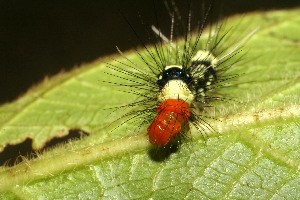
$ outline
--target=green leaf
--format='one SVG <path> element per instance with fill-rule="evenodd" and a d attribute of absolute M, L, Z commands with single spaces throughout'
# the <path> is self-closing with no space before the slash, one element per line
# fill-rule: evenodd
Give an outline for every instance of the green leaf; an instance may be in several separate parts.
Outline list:
<path fill-rule="evenodd" d="M 206 143 L 197 132 L 193 132 L 191 141 L 183 143 L 179 151 L 173 154 L 165 161 L 157 162 L 150 158 L 149 153 L 150 146 L 146 132 L 133 134 L 129 124 L 125 124 L 115 131 L 110 131 L 109 124 L 119 116 L 102 109 L 131 102 L 132 95 L 118 92 L 116 88 L 104 84 L 102 80 L 113 79 L 104 74 L 106 62 L 111 62 L 111 59 L 103 59 L 81 67 L 69 73 L 60 74 L 32 89 L 16 102 L 4 105 L 0 109 L 0 149 L 3 150 L 7 144 L 17 144 L 28 138 L 33 138 L 33 149 L 41 149 L 49 139 L 66 135 L 72 129 L 78 129 L 89 132 L 91 136 L 56 148 L 39 155 L 37 159 L 27 160 L 13 167 L 1 167 L 0 172 L 0 199 L 7 199 L 168 199 L 218 199 L 222 198 L 229 199 L 300 199 L 300 126 L 299 122 L 300 110 L 299 101 L 300 81 L 300 51 L 299 44 L 300 22 L 299 9 L 293 10 L 251 14 L 244 17 L 234 34 L 260 27 L 247 44 L 247 55 L 248 61 L 232 70 L 241 75 L 236 86 L 225 90 L 240 103 L 229 101 L 215 103 L 217 112 L 214 117 L 221 120 L 211 120 L 210 123 L 220 134 L 210 135 Z M 129 51 L 128 58 L 136 61 L 137 56 Z M 241 20 L 237 17 L 229 20 L 228 25 Z"/>

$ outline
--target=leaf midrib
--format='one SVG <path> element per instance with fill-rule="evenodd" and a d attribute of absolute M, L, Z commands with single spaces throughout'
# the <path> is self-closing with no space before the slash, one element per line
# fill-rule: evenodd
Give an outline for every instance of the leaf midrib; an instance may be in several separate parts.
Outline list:
<path fill-rule="evenodd" d="M 25 182 L 47 177 L 47 176 L 56 174 L 60 172 L 72 169 L 76 167 L 89 164 L 100 159 L 105 159 L 114 156 L 118 156 L 127 152 L 139 151 L 150 147 L 147 136 L 144 132 L 135 136 L 125 138 L 121 138 L 114 141 L 100 144 L 96 144 L 90 147 L 86 147 L 81 149 L 63 151 L 63 153 L 58 155 L 52 155 L 52 157 L 34 160 L 29 162 L 26 162 L 0 172 L 0 188 L 4 189 L 12 186 L 19 182 Z M 296 171 L 300 167 L 300 163 L 296 161 L 291 161 L 279 152 L 270 149 L 256 139 L 252 138 L 247 134 L 239 135 L 237 136 L 241 141 L 252 149 L 261 149 L 270 157 L 292 168 Z M 253 126 L 257 121 L 257 116 L 251 114 L 249 115 L 240 115 L 231 117 L 225 120 L 227 122 L 217 122 L 215 127 L 224 127 L 219 133 L 223 133 L 229 130 L 237 130 L 241 128 L 232 128 L 238 125 L 249 126 Z M 284 116 L 292 110 L 297 110 L 298 116 L 300 112 L 300 106 L 296 105 L 287 109 L 273 112 L 273 114 L 269 113 L 273 111 L 268 110 L 259 113 L 260 117 L 258 122 L 269 121 Z M 200 135 L 193 135 L 193 138 L 200 139 Z M 119 145 L 121 141 L 123 145 Z M 241 122 L 239 123 L 232 123 L 234 122 Z"/>

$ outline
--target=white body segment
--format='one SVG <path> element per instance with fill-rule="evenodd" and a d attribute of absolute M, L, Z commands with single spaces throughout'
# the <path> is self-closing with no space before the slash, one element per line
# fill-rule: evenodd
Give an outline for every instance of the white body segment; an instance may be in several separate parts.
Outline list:
<path fill-rule="evenodd" d="M 200 50 L 198 51 L 197 51 L 196 55 L 190 60 L 195 61 L 210 61 L 213 67 L 214 65 L 214 67 L 217 66 L 218 62 L 218 59 L 212 55 L 213 54 L 209 51 L 204 51 Z"/>
<path fill-rule="evenodd" d="M 177 68 L 182 69 L 183 67 L 179 65 L 169 65 L 167 66 L 166 66 L 164 70 L 168 70 L 168 69 L 176 67 L 174 68 Z"/>
<path fill-rule="evenodd" d="M 189 89 L 186 84 L 181 80 L 170 80 L 163 88 L 159 94 L 158 96 L 158 100 L 161 102 L 162 102 L 168 99 L 179 99 L 184 101 L 188 103 L 189 104 L 191 104 L 194 99 L 194 95 L 193 94 Z"/>

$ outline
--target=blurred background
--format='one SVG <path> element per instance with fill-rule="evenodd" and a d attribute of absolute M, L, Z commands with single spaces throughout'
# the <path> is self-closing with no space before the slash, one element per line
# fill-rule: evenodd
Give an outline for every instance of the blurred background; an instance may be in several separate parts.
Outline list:
<path fill-rule="evenodd" d="M 63 70 L 67 71 L 77 66 L 94 60 L 100 57 L 110 55 L 117 52 L 115 46 L 117 46 L 123 51 L 125 51 L 141 45 L 128 24 L 125 19 L 126 18 L 132 26 L 138 33 L 150 28 L 151 24 L 156 24 L 156 17 L 158 17 L 160 26 L 165 28 L 165 30 L 170 30 L 170 20 L 163 1 L 151 0 L 145 0 L 141 1 L 137 0 L 81 1 L 77 0 L 67 1 L 36 1 L 0 0 L 0 104 L 12 101 L 24 93 L 31 87 L 37 84 L 46 77 L 50 77 Z M 257 11 L 262 11 L 300 7 L 300 0 L 273 0 L 263 1 L 259 0 L 243 1 L 234 0 L 218 1 L 216 0 L 214 4 L 214 10 L 219 12 L 213 12 L 211 19 L 233 15 L 237 13 L 243 13 Z M 193 19 L 200 17 L 204 14 L 200 12 L 195 12 L 195 9 L 199 7 L 201 12 L 202 1 L 193 0 Z M 177 6 L 181 10 L 186 10 L 187 2 L 174 0 Z M 142 40 L 149 43 L 147 34 L 139 34 Z"/>

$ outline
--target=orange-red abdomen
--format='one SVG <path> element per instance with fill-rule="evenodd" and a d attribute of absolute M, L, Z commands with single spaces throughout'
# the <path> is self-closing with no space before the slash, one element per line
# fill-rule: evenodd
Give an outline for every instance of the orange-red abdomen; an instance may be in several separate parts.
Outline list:
<path fill-rule="evenodd" d="M 189 108 L 189 104 L 182 100 L 176 99 L 167 99 L 157 108 L 156 112 L 159 114 L 155 118 L 152 123 L 148 128 L 149 138 L 150 143 L 155 144 L 153 145 L 163 146 L 169 143 L 169 141 L 173 139 L 180 134 L 182 125 L 189 119 L 190 115 Z"/>

